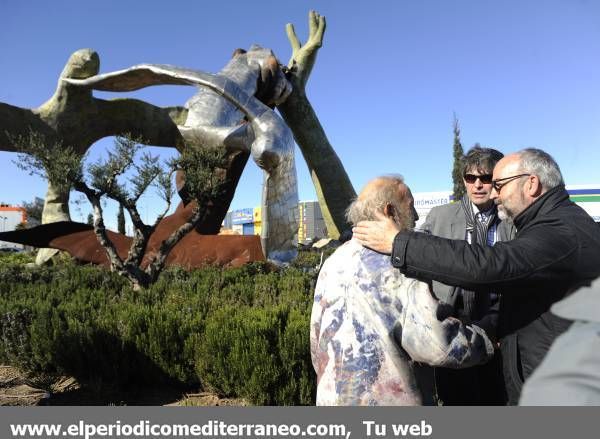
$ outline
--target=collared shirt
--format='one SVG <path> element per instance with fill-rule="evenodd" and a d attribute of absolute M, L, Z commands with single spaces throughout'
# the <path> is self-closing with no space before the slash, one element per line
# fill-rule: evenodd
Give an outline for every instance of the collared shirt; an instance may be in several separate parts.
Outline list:
<path fill-rule="evenodd" d="M 493 205 L 488 209 L 484 211 L 480 211 L 475 204 L 471 203 L 475 219 L 481 222 L 487 222 L 490 217 L 493 213 L 495 208 Z M 493 246 L 497 240 L 497 224 L 493 222 L 488 229 L 487 238 L 487 246 Z M 472 231 L 466 231 L 466 239 L 469 244 L 473 243 L 472 242 L 472 236 L 471 238 Z"/>
<path fill-rule="evenodd" d="M 453 317 L 443 318 L 443 306 L 433 296 L 428 284 L 406 277 L 390 265 L 389 257 L 364 248 L 353 239 L 343 245 L 324 263 L 316 286 L 311 319 L 311 355 L 318 382 L 317 393 L 317 405 L 421 405 L 422 396 L 417 386 L 412 361 L 453 368 L 465 367 L 484 362 L 493 352 L 493 347 L 484 332 L 478 328 L 466 326 Z"/>

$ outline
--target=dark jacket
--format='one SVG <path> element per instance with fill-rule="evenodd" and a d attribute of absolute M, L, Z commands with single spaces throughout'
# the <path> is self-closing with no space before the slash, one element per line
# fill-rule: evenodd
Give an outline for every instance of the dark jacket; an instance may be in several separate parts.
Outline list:
<path fill-rule="evenodd" d="M 505 405 L 507 400 L 505 383 L 503 377 L 502 359 L 500 353 L 496 352 L 492 360 L 485 364 L 463 369 L 436 368 L 435 373 L 435 380 L 438 402 L 444 405 Z M 432 285 L 435 296 L 452 307 L 452 316 L 458 318 L 465 324 L 474 324 L 484 329 L 491 340 L 497 338 L 499 303 L 489 294 L 481 294 L 433 281 Z M 432 208 L 419 229 L 433 235 L 451 239 L 467 240 L 467 219 L 462 202 L 455 202 Z M 496 220 L 496 242 L 512 240 L 515 235 L 515 228 L 510 222 Z"/>
<path fill-rule="evenodd" d="M 436 236 L 452 239 L 466 240 L 467 219 L 463 209 L 462 203 L 456 202 L 434 207 L 430 210 L 425 221 L 419 229 Z M 463 289 L 454 286 L 446 285 L 433 280 L 432 288 L 437 298 L 452 306 L 456 311 L 458 298 Z M 464 311 L 465 323 L 470 324 L 481 319 L 484 315 L 488 314 L 490 305 L 489 300 L 475 300 L 471 298 L 472 303 L 464 304 Z M 497 242 L 510 240 L 514 238 L 515 234 L 514 227 L 509 223 L 505 221 L 498 221 L 497 226 Z M 465 296 L 461 298 L 465 302 Z M 454 317 L 459 316 L 455 312 Z"/>
<path fill-rule="evenodd" d="M 431 279 L 476 291 L 497 291 L 502 293 L 498 333 L 501 339 L 505 379 L 510 404 L 516 404 L 524 381 L 540 363 L 554 339 L 568 328 L 569 322 L 548 312 L 551 305 L 582 286 L 587 285 L 600 274 L 600 229 L 585 211 L 570 201 L 564 186 L 559 186 L 547 192 L 514 219 L 517 232 L 515 240 L 497 243 L 494 247 L 470 245 L 464 241 L 444 239 L 420 233 L 402 232 L 395 237 L 391 263 L 405 274 L 423 279 Z"/>
<path fill-rule="evenodd" d="M 525 384 L 521 394 L 520 405 L 545 406 L 600 406 L 600 277 L 590 287 L 581 289 L 551 307 L 551 311 L 558 316 L 574 321 L 573 325 L 554 342 L 544 360 Z"/>

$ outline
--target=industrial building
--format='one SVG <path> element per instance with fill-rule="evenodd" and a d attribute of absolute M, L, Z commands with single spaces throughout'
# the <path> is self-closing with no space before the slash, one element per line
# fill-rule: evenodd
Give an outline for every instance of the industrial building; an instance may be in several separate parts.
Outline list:
<path fill-rule="evenodd" d="M 0 204 L 0 232 L 6 232 L 15 230 L 19 224 L 24 223 L 27 221 L 25 209 L 21 207 L 5 205 L 6 204 Z M 23 249 L 23 245 L 4 241 L 0 241 L 0 249 Z"/>
<path fill-rule="evenodd" d="M 317 201 L 303 201 L 299 203 L 299 219 L 298 242 L 303 244 L 313 240 L 323 238 L 327 236 L 327 231 L 320 207 Z M 223 223 L 223 229 L 222 233 L 233 233 L 243 235 L 260 235 L 262 228 L 262 216 L 261 207 L 255 207 L 236 210 L 228 212 Z"/>
<path fill-rule="evenodd" d="M 303 201 L 299 203 L 299 219 L 298 242 L 301 244 L 306 244 L 316 239 L 327 238 L 327 231 L 320 206 L 317 201 Z"/>

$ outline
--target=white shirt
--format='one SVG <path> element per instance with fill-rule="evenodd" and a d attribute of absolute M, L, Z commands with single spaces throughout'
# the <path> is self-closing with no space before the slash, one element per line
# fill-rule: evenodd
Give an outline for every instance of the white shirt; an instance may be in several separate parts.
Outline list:
<path fill-rule="evenodd" d="M 481 212 L 475 204 L 471 203 L 475 219 L 481 222 L 486 222 L 492 214 L 494 208 L 493 204 L 489 209 Z M 489 227 L 487 237 L 487 246 L 493 246 L 497 240 L 497 227 L 496 222 Z M 472 244 L 471 232 L 467 230 L 466 235 L 466 239 L 469 244 Z"/>

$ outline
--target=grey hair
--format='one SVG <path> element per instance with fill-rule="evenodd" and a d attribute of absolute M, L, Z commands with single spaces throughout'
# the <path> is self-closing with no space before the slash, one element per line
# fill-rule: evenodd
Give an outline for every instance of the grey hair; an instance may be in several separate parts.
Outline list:
<path fill-rule="evenodd" d="M 563 176 L 558 165 L 551 155 L 539 149 L 533 148 L 527 148 L 518 152 L 520 159 L 520 168 L 521 172 L 536 175 L 540 181 L 542 188 L 544 192 L 557 186 L 564 184 Z"/>
<path fill-rule="evenodd" d="M 352 225 L 356 225 L 359 221 L 368 221 L 377 219 L 375 215 L 376 211 L 382 213 L 386 205 L 389 203 L 394 207 L 395 212 L 401 213 L 401 207 L 399 204 L 400 200 L 398 196 L 398 187 L 404 183 L 404 178 L 400 175 L 391 174 L 378 177 L 374 180 L 382 180 L 386 182 L 380 190 L 372 191 L 369 197 L 365 199 L 356 198 L 346 210 L 346 218 Z"/>

